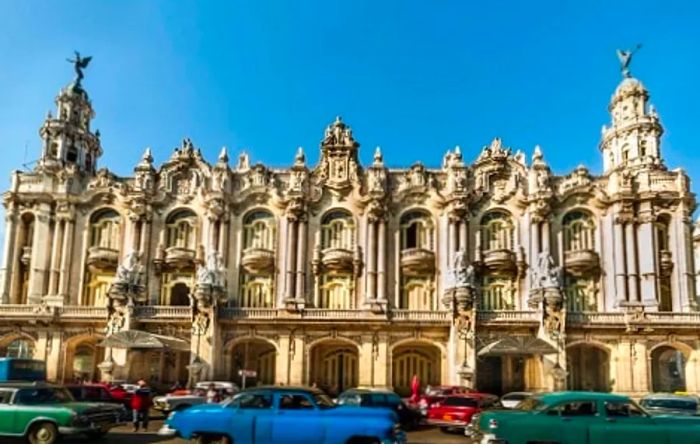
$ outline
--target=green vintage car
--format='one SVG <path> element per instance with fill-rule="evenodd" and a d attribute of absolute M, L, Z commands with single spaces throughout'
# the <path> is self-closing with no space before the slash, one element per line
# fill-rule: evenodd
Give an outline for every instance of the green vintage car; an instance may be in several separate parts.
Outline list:
<path fill-rule="evenodd" d="M 0 383 L 0 443 L 5 436 L 24 437 L 32 444 L 54 444 L 61 436 L 72 435 L 81 435 L 95 439 L 102 437 L 111 428 L 118 424 L 123 414 L 123 407 L 111 404 L 76 402 L 68 390 L 59 386 L 41 383 L 16 382 L 18 383 Z"/>
<path fill-rule="evenodd" d="M 515 410 L 501 410 L 485 412 L 473 421 L 470 432 L 474 433 L 481 444 L 595 444 L 618 443 L 649 444 L 700 444 L 700 418 L 688 416 L 652 416 L 628 397 L 612 394 L 589 392 L 560 392 L 547 394 L 537 395 L 520 403 Z"/>

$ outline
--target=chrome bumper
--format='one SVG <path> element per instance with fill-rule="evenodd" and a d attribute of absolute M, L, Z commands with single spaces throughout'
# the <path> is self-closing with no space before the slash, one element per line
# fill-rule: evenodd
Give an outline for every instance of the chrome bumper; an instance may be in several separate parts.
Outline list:
<path fill-rule="evenodd" d="M 457 421 L 434 420 L 429 419 L 425 421 L 426 424 L 440 427 L 463 428 L 467 427 L 467 422 Z"/>
<path fill-rule="evenodd" d="M 157 432 L 158 436 L 169 437 L 173 437 L 177 434 L 176 430 L 171 428 L 166 424 L 164 424 Z"/>
<path fill-rule="evenodd" d="M 59 426 L 58 429 L 59 434 L 64 435 L 72 435 L 103 431 L 107 431 L 112 428 L 116 427 L 120 425 L 119 423 L 112 423 L 110 424 L 102 425 L 94 424 L 86 426 Z"/>

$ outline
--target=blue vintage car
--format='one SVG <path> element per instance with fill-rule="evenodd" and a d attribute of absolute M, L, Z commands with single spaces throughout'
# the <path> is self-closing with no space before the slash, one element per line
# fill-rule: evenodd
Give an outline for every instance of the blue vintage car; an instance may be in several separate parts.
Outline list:
<path fill-rule="evenodd" d="M 399 424 L 397 414 L 389 409 L 336 406 L 327 395 L 315 389 L 285 387 L 266 387 L 247 390 L 238 394 L 228 402 L 195 406 L 171 414 L 159 434 L 164 435 L 177 435 L 186 439 L 193 439 L 199 444 L 207 444 L 215 442 L 242 444 L 402 444 L 406 442 L 406 437 Z"/>

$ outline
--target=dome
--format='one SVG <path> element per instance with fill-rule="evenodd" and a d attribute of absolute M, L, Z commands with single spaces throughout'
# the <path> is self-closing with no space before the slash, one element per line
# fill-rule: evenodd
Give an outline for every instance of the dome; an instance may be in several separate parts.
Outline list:
<path fill-rule="evenodd" d="M 642 83 L 638 79 L 631 77 L 626 77 L 618 86 L 615 91 L 615 95 L 621 95 L 630 93 L 635 92 L 642 93 L 646 93 L 646 89 Z"/>

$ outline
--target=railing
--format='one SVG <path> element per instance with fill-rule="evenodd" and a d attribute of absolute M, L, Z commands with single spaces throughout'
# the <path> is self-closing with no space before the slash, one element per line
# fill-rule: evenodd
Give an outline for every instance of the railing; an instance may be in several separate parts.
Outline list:
<path fill-rule="evenodd" d="M 625 325 L 625 314 L 621 312 L 568 312 L 566 316 L 567 323 L 572 324 L 616 324 Z"/>
<path fill-rule="evenodd" d="M 306 309 L 301 313 L 301 317 L 305 319 L 361 319 L 367 317 L 368 312 L 360 310 L 346 309 Z"/>
<path fill-rule="evenodd" d="M 137 318 L 144 319 L 177 319 L 190 318 L 192 315 L 192 309 L 188 306 L 138 306 L 134 308 L 134 314 Z"/>
<path fill-rule="evenodd" d="M 413 321 L 436 322 L 445 322 L 449 321 L 451 314 L 449 311 L 438 311 L 418 310 L 396 309 L 391 311 L 391 318 L 395 321 Z"/>
<path fill-rule="evenodd" d="M 35 314 L 35 310 L 37 306 L 33 305 L 6 304 L 1 304 L 0 307 L 0 318 L 17 317 L 30 317 Z"/>
<path fill-rule="evenodd" d="M 244 308 L 224 307 L 219 310 L 220 317 L 227 319 L 275 319 L 278 315 L 278 310 L 275 308 Z"/>
<path fill-rule="evenodd" d="M 657 324 L 670 323 L 681 323 L 696 324 L 700 323 L 700 312 L 646 312 L 645 317 L 649 322 Z"/>
<path fill-rule="evenodd" d="M 106 307 L 84 306 L 65 306 L 60 308 L 59 312 L 61 318 L 97 319 L 98 320 L 106 319 L 108 314 Z"/>
<path fill-rule="evenodd" d="M 495 310 L 489 311 L 477 311 L 477 320 L 480 322 L 500 322 L 504 323 L 525 322 L 531 322 L 535 323 L 539 322 L 540 314 L 536 311 Z"/>

